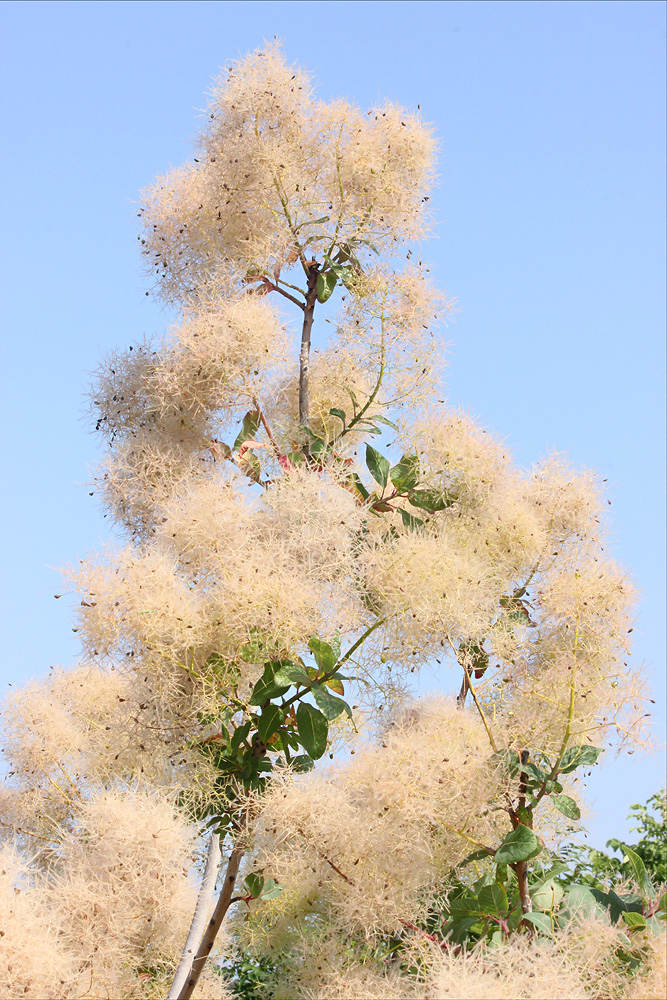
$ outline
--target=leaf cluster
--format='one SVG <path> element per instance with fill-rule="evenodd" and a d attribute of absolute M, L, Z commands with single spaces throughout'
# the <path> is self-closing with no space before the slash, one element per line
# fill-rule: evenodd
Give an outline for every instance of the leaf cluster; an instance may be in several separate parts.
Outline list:
<path fill-rule="evenodd" d="M 247 702 L 235 697 L 230 699 L 219 717 L 221 732 L 200 742 L 195 746 L 215 770 L 215 793 L 199 814 L 199 818 L 210 817 L 209 823 L 221 832 L 232 829 L 238 821 L 238 812 L 245 793 L 263 792 L 268 774 L 277 766 L 288 767 L 297 772 L 309 771 L 325 753 L 328 741 L 329 723 L 345 712 L 352 720 L 352 710 L 343 697 L 345 676 L 340 673 L 340 640 L 329 643 L 314 635 L 307 644 L 315 665 L 307 665 L 301 657 L 264 660 L 262 674 L 254 685 Z M 259 638 L 243 647 L 242 656 L 253 661 L 259 652 L 265 650 L 265 643 Z M 219 654 L 213 654 L 211 660 L 219 660 Z M 310 696 L 315 703 L 305 699 Z"/>

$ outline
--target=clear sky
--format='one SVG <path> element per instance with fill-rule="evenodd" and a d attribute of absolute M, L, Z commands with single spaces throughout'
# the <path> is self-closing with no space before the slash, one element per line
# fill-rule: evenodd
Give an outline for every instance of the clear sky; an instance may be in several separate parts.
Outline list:
<path fill-rule="evenodd" d="M 449 395 L 505 440 L 525 467 L 550 450 L 565 451 L 576 464 L 595 467 L 610 481 L 610 549 L 631 570 L 642 593 L 634 654 L 653 677 L 658 742 L 664 741 L 665 651 L 664 635 L 665 9 L 663 2 L 567 2 L 279 2 L 25 2 L 0 7 L 2 123 L 2 385 L 3 630 L 0 688 L 75 658 L 78 645 L 70 630 L 68 599 L 52 600 L 60 585 L 55 569 L 108 538 L 108 525 L 83 486 L 100 447 L 82 418 L 84 386 L 105 351 L 162 332 L 166 317 L 146 294 L 136 249 L 135 202 L 156 174 L 187 159 L 204 95 L 218 69 L 276 34 L 283 42 L 287 57 L 310 68 L 321 97 L 348 96 L 365 107 L 385 97 L 420 109 L 441 140 L 439 185 L 432 200 L 438 231 L 421 252 L 437 281 L 458 299 L 459 312 L 449 330 Z M 626 833 L 626 809 L 664 785 L 663 755 L 612 759 L 589 782 L 591 842 Z"/>

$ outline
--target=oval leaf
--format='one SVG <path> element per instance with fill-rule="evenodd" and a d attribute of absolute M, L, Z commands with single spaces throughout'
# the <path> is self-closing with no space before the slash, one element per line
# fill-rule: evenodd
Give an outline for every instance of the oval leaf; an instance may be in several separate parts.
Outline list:
<path fill-rule="evenodd" d="M 249 704 L 255 706 L 259 706 L 268 700 L 282 696 L 288 689 L 291 684 L 277 684 L 275 680 L 275 675 L 282 667 L 291 665 L 291 661 L 271 661 L 265 665 L 264 672 L 262 676 L 255 685 L 251 693 Z"/>
<path fill-rule="evenodd" d="M 383 455 L 367 443 L 366 450 L 366 463 L 369 470 L 375 481 L 379 483 L 383 489 L 387 486 L 390 468 L 390 463 Z"/>
<path fill-rule="evenodd" d="M 625 911 L 622 915 L 624 921 L 628 927 L 632 930 L 642 929 L 646 927 L 647 923 L 645 918 L 641 913 L 629 912 Z"/>
<path fill-rule="evenodd" d="M 496 863 L 505 864 L 511 864 L 516 862 L 530 859 L 537 856 L 542 851 L 542 846 L 533 831 L 524 825 L 520 825 L 507 835 L 495 854 L 494 859 Z"/>
<path fill-rule="evenodd" d="M 563 907 L 561 911 L 562 918 L 566 921 L 576 918 L 584 919 L 593 918 L 598 918 L 606 913 L 603 899 L 602 904 L 596 897 L 595 893 L 589 886 L 574 884 L 569 887 L 565 895 Z"/>
<path fill-rule="evenodd" d="M 312 759 L 317 760 L 323 755 L 326 749 L 328 732 L 328 721 L 321 711 L 306 703 L 301 703 L 296 714 L 298 734 L 302 745 Z"/>
<path fill-rule="evenodd" d="M 550 800 L 553 804 L 561 813 L 570 818 L 576 820 L 580 819 L 581 813 L 577 803 L 570 797 L 566 795 L 550 795 Z"/>
<path fill-rule="evenodd" d="M 331 645 L 315 636 L 309 640 L 308 647 L 313 654 L 319 668 L 327 673 L 333 670 L 337 661 L 337 655 Z"/>
<path fill-rule="evenodd" d="M 308 676 L 302 668 L 294 664 L 290 664 L 282 667 L 275 672 L 274 677 L 275 683 L 279 685 L 309 685 L 310 681 Z"/>
<path fill-rule="evenodd" d="M 328 721 L 332 721 L 345 711 L 351 719 L 352 715 L 350 707 L 345 701 L 330 694 L 325 687 L 318 685 L 314 685 L 311 689 L 318 707 Z"/>
<path fill-rule="evenodd" d="M 273 703 L 269 703 L 262 711 L 258 724 L 258 735 L 260 740 L 264 743 L 278 730 L 282 721 L 282 713 L 280 707 Z"/>
<path fill-rule="evenodd" d="M 425 523 L 419 518 L 413 516 L 403 509 L 401 508 L 397 508 L 402 520 L 403 524 L 408 530 L 413 531 L 420 527 Z"/>
<path fill-rule="evenodd" d="M 320 273 L 317 278 L 316 290 L 318 301 L 322 303 L 326 302 L 333 292 L 337 281 L 337 275 L 329 271 Z"/>
<path fill-rule="evenodd" d="M 523 921 L 531 923 L 537 930 L 546 935 L 553 936 L 553 930 L 550 917 L 545 913 L 537 911 L 523 914 Z"/>
<path fill-rule="evenodd" d="M 293 758 L 290 763 L 293 770 L 299 773 L 304 773 L 313 769 L 314 765 L 314 760 L 308 755 L 304 754 Z"/>
<path fill-rule="evenodd" d="M 261 893 L 261 900 L 270 900 L 278 897 L 282 894 L 283 886 L 276 883 L 271 879 L 267 879 L 265 888 Z"/>
<path fill-rule="evenodd" d="M 390 471 L 391 480 L 397 489 L 412 489 L 417 485 L 419 478 L 419 458 L 417 455 L 409 456 L 404 455 L 396 466 L 392 467 Z"/>
<path fill-rule="evenodd" d="M 262 892 L 265 882 L 264 877 L 255 873 L 251 873 L 245 877 L 244 881 L 249 893 L 252 898 L 259 898 Z"/>
<path fill-rule="evenodd" d="M 454 499 L 436 489 L 425 489 L 423 490 L 413 490 L 408 498 L 409 502 L 414 506 L 432 512 L 441 511 L 453 505 Z"/>
<path fill-rule="evenodd" d="M 604 749 L 585 745 L 572 747 L 565 752 L 559 770 L 564 773 L 569 773 L 577 768 L 581 766 L 593 766 Z"/>
<path fill-rule="evenodd" d="M 552 879 L 530 890 L 530 894 L 533 905 L 537 910 L 548 911 L 555 909 L 563 898 L 564 890 L 556 883 Z"/>
<path fill-rule="evenodd" d="M 655 895 L 655 889 L 647 872 L 642 858 L 633 850 L 626 845 L 622 843 L 621 848 L 625 854 L 632 869 L 635 879 L 638 884 L 641 895 L 645 899 L 652 899 Z"/>
<path fill-rule="evenodd" d="M 482 888 L 478 895 L 479 909 L 486 914 L 502 914 L 506 912 L 508 908 L 508 902 L 507 895 L 504 888 L 495 882 Z"/>

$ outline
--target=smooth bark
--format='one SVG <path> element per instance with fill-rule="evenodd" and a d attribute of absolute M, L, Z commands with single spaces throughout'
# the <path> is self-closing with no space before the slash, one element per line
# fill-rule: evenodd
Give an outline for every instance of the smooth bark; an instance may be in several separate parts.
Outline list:
<path fill-rule="evenodd" d="M 221 859 L 220 842 L 219 834 L 213 833 L 209 842 L 208 852 L 204 874 L 190 928 L 183 951 L 167 1000 L 177 1000 L 191 972 L 195 955 L 201 941 L 215 891 L 216 882 Z"/>
<path fill-rule="evenodd" d="M 308 270 L 308 290 L 303 320 L 300 355 L 299 388 L 299 422 L 301 426 L 309 427 L 309 365 L 312 327 L 313 323 L 315 306 L 317 299 L 317 285 L 318 267 L 313 263 Z"/>
<path fill-rule="evenodd" d="M 222 888 L 215 909 L 206 929 L 197 953 L 193 961 L 191 971 L 184 985 L 175 1000 L 187 1000 L 191 998 L 214 944 L 216 937 L 231 903 L 236 879 L 244 851 L 243 847 L 235 846 L 231 853 L 225 874 Z"/>

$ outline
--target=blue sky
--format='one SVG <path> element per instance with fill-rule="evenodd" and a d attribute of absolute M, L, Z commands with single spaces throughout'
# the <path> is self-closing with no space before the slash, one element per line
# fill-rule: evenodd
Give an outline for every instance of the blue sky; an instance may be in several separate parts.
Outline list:
<path fill-rule="evenodd" d="M 2 510 L 4 531 L 3 630 L 0 689 L 77 656 L 67 600 L 55 601 L 58 567 L 108 538 L 108 525 L 83 486 L 100 447 L 83 419 L 83 391 L 101 356 L 110 349 L 162 331 L 166 317 L 146 294 L 136 248 L 135 201 L 155 175 L 187 158 L 205 92 L 220 68 L 274 35 L 282 39 L 287 56 L 311 70 L 321 98 L 346 95 L 365 107 L 385 97 L 421 109 L 440 139 L 439 184 L 432 201 L 438 229 L 421 253 L 436 280 L 458 301 L 459 312 L 449 330 L 449 395 L 505 440 L 525 467 L 554 449 L 608 477 L 610 490 L 610 549 L 632 572 L 642 594 L 634 655 L 653 677 L 658 742 L 664 741 L 665 654 L 664 613 L 665 6 L 660 2 L 309 2 L 23 2 L 2 5 L 2 133 L 7 154 L 1 168 L 3 320 Z M 625 834 L 627 808 L 664 784 L 663 755 L 610 760 L 589 782 L 591 842 Z"/>

